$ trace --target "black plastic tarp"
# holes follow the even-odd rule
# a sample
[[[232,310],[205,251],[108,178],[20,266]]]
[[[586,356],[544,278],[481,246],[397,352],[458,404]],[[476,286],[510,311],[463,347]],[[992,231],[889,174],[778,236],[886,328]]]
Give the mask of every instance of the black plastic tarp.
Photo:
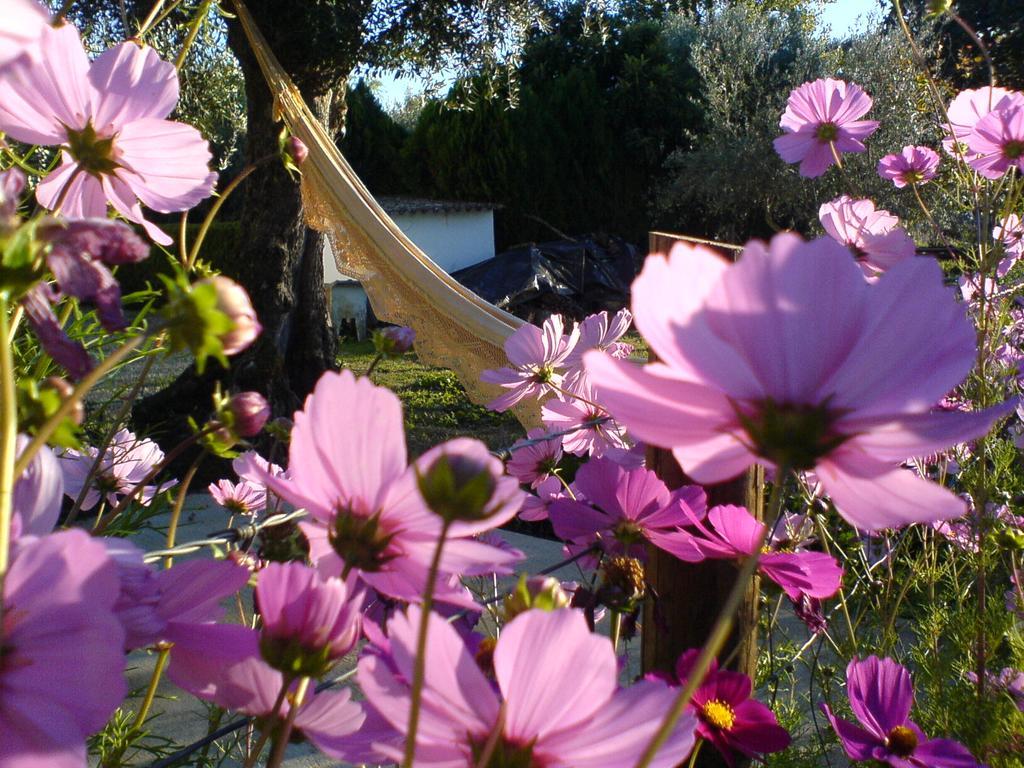
[[[640,265],[642,256],[636,247],[615,236],[586,236],[576,240],[564,240],[521,246],[504,252],[490,259],[454,273],[456,279],[488,301],[527,320],[543,319],[547,314],[558,313],[577,319],[600,310],[614,310],[628,305],[630,285]]]

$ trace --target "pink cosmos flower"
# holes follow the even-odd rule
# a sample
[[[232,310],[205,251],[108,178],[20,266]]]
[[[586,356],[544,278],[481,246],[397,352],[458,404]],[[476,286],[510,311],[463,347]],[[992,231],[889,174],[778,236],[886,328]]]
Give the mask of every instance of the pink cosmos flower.
[[[606,351],[615,358],[628,357],[633,351],[633,345],[619,341],[632,324],[632,313],[624,307],[611,317],[605,310],[587,317],[578,325],[579,336],[576,344],[566,360],[569,375],[584,373],[582,358],[585,352],[594,349]]]
[[[931,455],[954,444],[977,438],[1014,407],[1013,401],[982,412],[932,412],[932,406],[967,375],[975,361],[975,332],[964,311],[945,288],[940,267],[931,259],[904,259],[872,283],[866,280],[846,249],[827,239],[806,243],[793,234],[781,234],[767,244],[752,240],[734,266],[706,248],[677,243],[669,257],[651,256],[631,289],[637,326],[662,362],[639,367],[595,352],[586,355],[587,370],[612,414],[642,440],[671,449],[688,476],[702,484],[722,482],[757,462],[774,469],[813,470],[845,520],[862,529],[871,530],[962,516],[967,506],[952,493],[899,467],[906,458]]]
[[[15,60],[35,54],[41,37],[49,21],[49,14],[35,0],[7,0],[4,9],[4,23],[0,31],[0,70]]]
[[[835,716],[825,703],[820,704],[836,732],[848,757],[855,761],[878,761],[897,768],[980,768],[967,749],[956,741],[944,739],[929,739],[909,717],[914,697],[910,676],[906,669],[892,660],[872,656],[862,661],[855,659],[847,666],[847,691],[851,708],[860,724],[854,724]]]
[[[540,482],[535,490],[535,495],[528,494],[522,505],[519,515],[520,519],[531,522],[545,520],[549,517],[548,510],[549,504],[555,500],[569,497],[559,477],[551,476]]]
[[[140,438],[124,428],[115,433],[102,458],[96,474],[92,479],[83,499],[82,510],[89,511],[103,498],[111,505],[117,504],[120,496],[130,493],[154,468],[164,460],[164,453],[155,442],[147,438]],[[89,477],[89,473],[99,453],[95,447],[86,447],[84,453],[70,448],[59,455],[64,473],[65,494],[72,499],[77,499]],[[146,486],[135,498],[143,505],[148,505],[154,497],[176,485],[178,481],[172,480],[156,486]]]
[[[858,85],[828,78],[805,83],[791,92],[780,125],[786,133],[774,140],[774,148],[786,163],[800,162],[800,175],[811,179],[820,176],[835,162],[838,155],[845,152],[856,153],[867,151],[862,141],[869,137],[879,126],[878,121],[860,120],[872,107],[872,99]]]
[[[521,483],[528,484],[535,490],[545,479],[549,478],[562,458],[561,438],[542,439],[548,434],[547,430],[538,427],[528,430],[526,440],[517,441],[511,448],[511,455],[506,464],[506,470]]]
[[[1016,214],[1007,214],[993,230],[993,238],[1001,242],[1004,248],[1005,256],[1000,262],[997,269],[997,273],[999,277],[1005,276],[1016,262],[1024,253],[1024,221]]]
[[[697,735],[711,743],[730,767],[734,765],[737,757],[760,758],[767,754],[782,751],[788,747],[791,740],[787,731],[779,725],[773,712],[765,705],[751,698],[752,686],[750,678],[745,674],[720,669],[715,658],[702,682],[693,694],[689,709],[697,718]],[[691,649],[683,654],[676,663],[675,673],[678,684],[685,685],[699,654],[699,650]]]
[[[821,599],[835,595],[841,584],[843,570],[832,556],[824,553],[804,550],[791,552],[768,550],[761,553],[758,568],[761,573],[779,585],[792,601],[799,603],[805,595],[810,598]],[[764,524],[757,521],[745,508],[728,505],[711,508],[703,521],[691,515],[688,522],[696,530],[689,542],[689,547],[705,558],[726,559],[749,557],[759,551],[759,544],[766,532]],[[700,560],[700,556],[682,559]]]
[[[608,460],[594,458],[578,470],[574,484],[586,501],[562,499],[551,502],[549,513],[556,535],[581,549],[597,543],[607,555],[625,555],[643,560],[647,557],[647,542],[684,560],[698,560],[689,535],[679,529],[693,518],[703,517],[706,507],[706,496],[698,486],[687,486],[671,492],[654,472],[641,468],[628,470]]]
[[[111,610],[118,593],[118,577],[102,543],[77,529],[35,538],[23,538],[14,544],[10,566],[4,582],[4,611],[0,638],[3,660],[0,671],[0,765],[7,767],[81,768],[86,765],[86,737],[102,728],[128,691],[124,679],[123,630]]]
[[[400,400],[391,392],[347,371],[325,373],[294,419],[289,452],[289,476],[285,478],[262,473],[267,486],[287,502],[306,509],[312,520],[299,524],[310,543],[310,556],[324,575],[356,573],[368,585],[391,597],[412,602],[421,599],[441,527],[441,519],[427,508],[417,488],[417,470],[422,474],[443,454],[464,454],[490,462],[489,450],[477,440],[457,439],[428,450],[412,467],[408,466]],[[448,577],[507,571],[517,557],[476,541],[472,537],[513,518],[523,498],[514,477],[496,477],[493,500],[500,501],[491,516],[473,523],[454,522],[444,546],[437,598],[467,604],[468,591],[450,587]]]
[[[51,532],[56,524],[60,514],[64,483],[60,462],[45,444],[33,457],[27,468],[17,480],[13,490],[13,515],[11,523],[11,540],[16,540],[22,535],[42,536]],[[31,441],[27,435],[19,434],[16,440],[16,452],[19,456]]]
[[[261,633],[261,650],[265,660],[280,669],[274,661],[293,660],[303,655],[316,657],[319,662],[329,663],[339,659],[351,650],[360,636],[362,593],[353,593],[340,579],[324,579],[314,570],[301,563],[272,563],[260,571],[255,591],[256,603],[263,621]]]
[[[519,328],[505,341],[504,349],[511,366],[482,372],[481,382],[499,385],[509,391],[488,403],[487,408],[501,412],[507,410],[525,398],[530,397],[538,398],[550,392],[556,392],[562,382],[567,360],[578,340],[579,329],[575,327],[569,335],[565,334],[561,315],[551,315],[540,328],[530,324],[525,324]]]
[[[899,218],[885,210],[876,210],[873,201],[866,199],[855,200],[844,195],[819,207],[819,218],[827,233],[838,242],[850,248],[866,276],[872,277],[892,267],[896,262],[915,256],[915,243],[898,224]]]
[[[1003,99],[997,107],[980,119],[966,138],[966,143],[971,154],[966,160],[981,176],[990,179],[999,179],[1011,168],[1016,167],[1019,172],[1024,172],[1024,94],[1014,93]]]
[[[0,130],[25,143],[61,146],[63,163],[40,183],[35,194],[40,204],[69,218],[105,218],[108,202],[127,220],[140,224],[154,241],[168,246],[173,240],[144,218],[139,202],[163,214],[189,209],[210,195],[218,175],[209,171],[210,152],[207,143],[193,127],[167,120],[178,100],[178,77],[174,65],[160,59],[154,49],[128,41],[106,51],[91,64],[74,27],[67,23],[59,28],[45,27],[39,43],[40,62],[22,59],[9,65],[0,84]]]
[[[954,141],[960,145],[960,151],[966,158],[970,158],[972,154],[965,143],[979,121],[1003,103],[1007,99],[1014,93],[1004,88],[987,86],[982,88],[961,91],[952,101],[947,110],[949,121],[949,134],[943,141],[943,147],[949,154],[957,156],[958,152],[954,146]]]
[[[495,744],[491,765],[565,766],[576,768],[618,768],[635,764],[674,698],[674,692],[659,681],[645,681],[623,690],[617,689],[618,664],[609,640],[589,632],[583,613],[568,608],[552,611],[528,610],[504,626],[493,653],[493,670],[496,686],[485,676],[453,627],[435,614],[430,616],[425,681],[416,747],[416,765],[427,768],[444,766],[473,768],[481,749],[491,741]],[[398,614],[389,623],[390,655],[365,654],[358,663],[358,680],[369,704],[404,736],[408,725],[413,660],[420,610],[412,606],[406,615]],[[692,749],[695,718],[686,714],[650,765],[667,768],[681,763]],[[400,747],[380,745],[381,758],[401,761]]]
[[[556,397],[548,399],[543,405],[541,411],[542,421],[550,431],[567,432],[562,438],[562,446],[565,451],[578,456],[589,455],[600,457],[612,449],[627,450],[630,446],[623,426],[610,417],[608,411],[601,406],[598,395],[584,372],[571,379],[566,379],[567,388]]]
[[[233,514],[243,515],[251,517],[266,508],[266,488],[262,485],[256,485],[244,479],[235,484],[226,479],[222,479],[209,485],[208,490],[216,503],[228,510]]]
[[[113,609],[125,630],[125,650],[149,647],[161,641],[174,643],[188,641],[198,625],[208,625],[223,614],[222,599],[239,592],[249,580],[249,571],[229,560],[195,559],[175,563],[171,569],[156,569],[143,561],[143,552],[125,539],[104,539],[108,552],[117,567],[120,581],[120,593]],[[172,653],[172,663],[177,661]]]
[[[901,153],[888,154],[879,161],[877,169],[878,173],[881,178],[893,181],[896,188],[901,188],[911,185],[924,184],[936,177],[940,161],[939,155],[929,147],[909,145],[904,147]]]

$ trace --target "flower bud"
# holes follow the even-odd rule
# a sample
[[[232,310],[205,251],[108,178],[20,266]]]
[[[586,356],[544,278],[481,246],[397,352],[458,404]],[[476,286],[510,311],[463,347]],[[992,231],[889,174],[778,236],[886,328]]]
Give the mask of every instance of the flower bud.
[[[261,432],[270,415],[270,406],[262,395],[256,392],[249,391],[240,393],[231,397],[228,406],[233,418],[233,430],[239,437],[253,437]]]
[[[304,163],[308,156],[308,148],[302,140],[294,136],[290,136],[286,141],[285,150],[290,158],[293,160],[296,166],[300,166]]]
[[[197,285],[209,284],[213,286],[216,292],[216,309],[226,315],[233,324],[232,329],[219,337],[225,354],[230,356],[238,353],[249,347],[259,335],[262,329],[247,293],[244,288],[222,274],[199,281]]]
[[[411,350],[416,336],[415,332],[412,328],[405,326],[392,326],[375,331],[373,335],[373,341],[376,352],[385,357],[397,357]]]
[[[18,168],[12,168],[0,174],[0,237],[1,237],[17,228],[19,221],[17,211],[20,198],[26,183],[25,175]]]
[[[558,580],[550,576],[535,576],[528,579],[525,574],[521,574],[515,589],[505,597],[503,605],[505,620],[510,621],[516,616],[528,610],[535,609],[550,611],[570,606],[571,600],[569,596],[565,591]]]
[[[491,464],[483,457],[466,454],[452,454],[442,453],[422,475],[416,474],[420,492],[430,509],[447,521],[475,521],[484,519],[493,513],[489,506],[497,485]]]

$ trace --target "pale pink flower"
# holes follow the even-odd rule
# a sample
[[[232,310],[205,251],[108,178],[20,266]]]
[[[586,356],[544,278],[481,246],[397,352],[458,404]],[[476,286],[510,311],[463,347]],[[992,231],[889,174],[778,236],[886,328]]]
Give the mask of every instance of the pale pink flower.
[[[506,463],[506,470],[521,483],[530,485],[531,489],[537,489],[539,485],[553,473],[562,457],[562,439],[558,437],[543,439],[550,433],[543,428],[538,427],[528,430],[526,440],[520,440],[513,444],[510,456]]]
[[[27,468],[17,480],[13,490],[13,516],[11,522],[11,539],[15,540],[21,535],[42,536],[52,531],[58,520],[60,514],[64,483],[60,462],[45,444],[33,457]],[[28,435],[19,434],[16,439],[16,453],[20,455],[30,442]]]
[[[310,520],[299,524],[310,543],[310,557],[324,575],[356,573],[370,586],[391,597],[411,601],[421,600],[441,527],[441,518],[427,508],[417,487],[417,472],[423,473],[444,453],[489,456],[487,448],[477,441],[460,439],[435,447],[408,466],[400,400],[391,392],[347,371],[325,373],[296,416],[289,449],[289,476],[284,478],[263,472],[263,482],[285,501],[307,510]],[[475,523],[453,522],[444,546],[437,598],[448,602],[470,603],[467,590],[449,586],[449,578],[458,574],[507,573],[516,556],[473,540],[473,536],[498,526],[514,516],[521,500],[517,494],[513,503],[502,504],[493,515]],[[495,500],[520,493],[514,478],[496,479]]]
[[[562,446],[565,451],[578,456],[589,455],[600,457],[612,449],[626,450],[630,447],[624,427],[615,421],[601,405],[589,379],[584,372],[572,380],[570,387],[556,397],[545,401],[541,410],[542,421],[551,432],[566,432],[562,438]]]
[[[491,764],[587,768],[618,768],[635,764],[652,737],[676,694],[660,681],[643,681],[623,690],[618,688],[618,662],[608,639],[591,633],[581,611],[561,609],[552,611],[529,610],[517,616],[503,628],[493,654],[494,684],[485,676],[453,627],[436,614],[430,615],[425,683],[416,746],[416,766],[476,767],[479,751],[490,739],[496,745]],[[413,658],[416,646],[419,609],[412,606],[406,615],[398,614],[388,623],[389,653],[365,654],[358,663],[359,683],[370,705],[404,736],[408,726]],[[686,713],[650,765],[667,768],[683,763],[693,746],[696,718]],[[402,748],[382,743],[378,748],[382,759],[401,761]]]
[[[34,0],[6,0],[3,11],[4,16],[3,25],[0,29],[0,72],[7,65],[20,58],[36,55],[39,41],[49,23],[49,13]]]
[[[1014,166],[1020,172],[1024,172],[1024,94],[1013,93],[1003,99],[997,107],[980,119],[966,138],[966,142],[971,155],[966,159],[973,169],[983,177],[990,179],[998,179]]]
[[[791,234],[781,234],[768,244],[751,240],[734,266],[701,245],[676,244],[669,256],[650,256],[632,289],[635,323],[661,361],[641,367],[594,352],[586,355],[587,370],[610,411],[639,439],[671,449],[688,476],[702,484],[722,482],[757,462],[773,469],[812,470],[842,515],[854,526],[868,530],[960,517],[967,505],[952,493],[899,467],[906,458],[931,455],[949,446],[978,438],[1016,403],[976,412],[932,412],[932,406],[970,372],[976,357],[976,333],[965,312],[944,285],[941,268],[931,259],[905,258],[873,282],[867,282],[846,249],[825,238],[808,243]]]
[[[607,351],[613,357],[627,357],[633,352],[634,346],[620,341],[621,337],[628,331],[632,323],[632,314],[629,309],[623,308],[611,317],[606,310],[590,315],[578,324],[579,339],[566,360],[569,375],[583,372],[583,354],[592,349]]]
[[[504,348],[510,366],[494,370],[484,370],[480,381],[501,386],[509,391],[488,403],[487,408],[501,412],[507,410],[525,398],[530,397],[538,398],[552,392],[557,392],[562,382],[567,365],[566,361],[576,344],[579,336],[578,327],[566,336],[561,315],[551,315],[540,328],[528,323],[521,326],[505,341]]]
[[[4,582],[4,610],[0,638],[3,661],[0,665],[0,762],[5,768],[83,768],[86,764],[86,737],[102,728],[128,691],[124,677],[123,630],[111,610],[118,595],[118,576],[102,542],[77,529],[38,537],[25,537],[14,543],[10,567]]]
[[[40,40],[39,62],[21,59],[8,66],[0,83],[0,129],[13,138],[29,144],[61,146],[62,164],[40,183],[35,194],[40,204],[69,218],[105,218],[108,201],[123,217],[144,227],[152,239],[167,246],[173,239],[143,217],[140,202],[161,214],[189,209],[210,195],[218,175],[209,171],[210,149],[200,133],[190,126],[167,120],[178,100],[178,77],[174,65],[161,59],[153,48],[128,41],[106,51],[91,64],[73,25],[65,24],[58,28],[45,27]]]
[[[868,199],[853,199],[844,195],[819,207],[819,218],[827,233],[838,242],[850,248],[866,276],[872,277],[892,267],[896,262],[915,256],[915,243],[898,224],[899,218],[885,210],[876,210],[873,202]]]
[[[1001,277],[1005,276],[1016,262],[1024,253],[1024,223],[1018,215],[1012,213],[1001,219],[998,225],[993,230],[993,238],[1003,245],[1005,256],[998,265],[997,274]]]
[[[138,438],[134,433],[122,428],[115,433],[100,462],[97,472],[92,478],[83,500],[82,509],[88,512],[104,497],[110,505],[117,505],[120,496],[130,493],[164,458],[164,454],[157,443],[147,438]],[[59,455],[64,473],[65,494],[73,500],[77,499],[89,477],[90,471],[99,453],[97,448],[87,446],[83,452],[69,448]],[[148,505],[156,495],[176,485],[178,481],[172,480],[158,485],[146,485],[135,497],[141,505]]]
[[[895,153],[887,155],[880,160],[877,167],[878,174],[881,178],[893,181],[896,188],[901,188],[911,185],[924,184],[936,177],[940,161],[939,155],[929,147],[909,145],[904,147],[901,153]]]
[[[960,153],[966,158],[970,158],[972,154],[965,142],[980,120],[1012,96],[1014,92],[1003,88],[986,86],[978,89],[968,89],[960,92],[952,101],[947,110],[949,121],[948,129],[949,133],[943,141],[943,148],[954,157],[958,154],[954,142],[959,144]]]
[[[550,476],[540,482],[535,489],[535,495],[528,494],[522,505],[519,516],[524,521],[533,522],[548,519],[548,507],[552,501],[562,498],[570,498],[558,476]]]
[[[222,479],[209,485],[208,490],[216,503],[232,513],[251,517],[266,508],[266,489],[262,482],[258,485],[246,480],[241,480],[236,484],[226,479]]]
[[[821,177],[841,153],[857,153],[866,151],[863,141],[878,129],[879,122],[861,119],[872,107],[872,99],[858,85],[829,78],[805,83],[791,92],[780,125],[786,133],[774,140],[774,148],[786,163],[800,163],[800,175],[809,178]]]
[[[247,292],[241,285],[221,274],[198,281],[197,285],[208,284],[213,286],[216,292],[216,309],[225,314],[233,324],[232,329],[219,337],[225,354],[234,355],[248,348],[261,333],[262,329]]]
[[[265,475],[270,474],[276,477],[283,477],[287,474],[279,465],[271,463],[255,452],[250,450],[243,453],[232,461],[232,468],[242,481],[246,481],[254,485],[263,485]]]

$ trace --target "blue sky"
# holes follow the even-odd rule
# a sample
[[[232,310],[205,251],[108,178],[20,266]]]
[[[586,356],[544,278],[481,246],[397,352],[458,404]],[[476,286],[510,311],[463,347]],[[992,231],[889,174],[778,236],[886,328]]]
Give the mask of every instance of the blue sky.
[[[879,0],[832,0],[824,4],[821,20],[822,24],[830,27],[834,36],[841,37],[864,26],[870,14],[880,15],[881,9]],[[399,80],[389,76],[380,78],[377,96],[386,108],[399,105],[405,101],[408,93],[422,93],[423,85],[416,80],[405,79]]]

